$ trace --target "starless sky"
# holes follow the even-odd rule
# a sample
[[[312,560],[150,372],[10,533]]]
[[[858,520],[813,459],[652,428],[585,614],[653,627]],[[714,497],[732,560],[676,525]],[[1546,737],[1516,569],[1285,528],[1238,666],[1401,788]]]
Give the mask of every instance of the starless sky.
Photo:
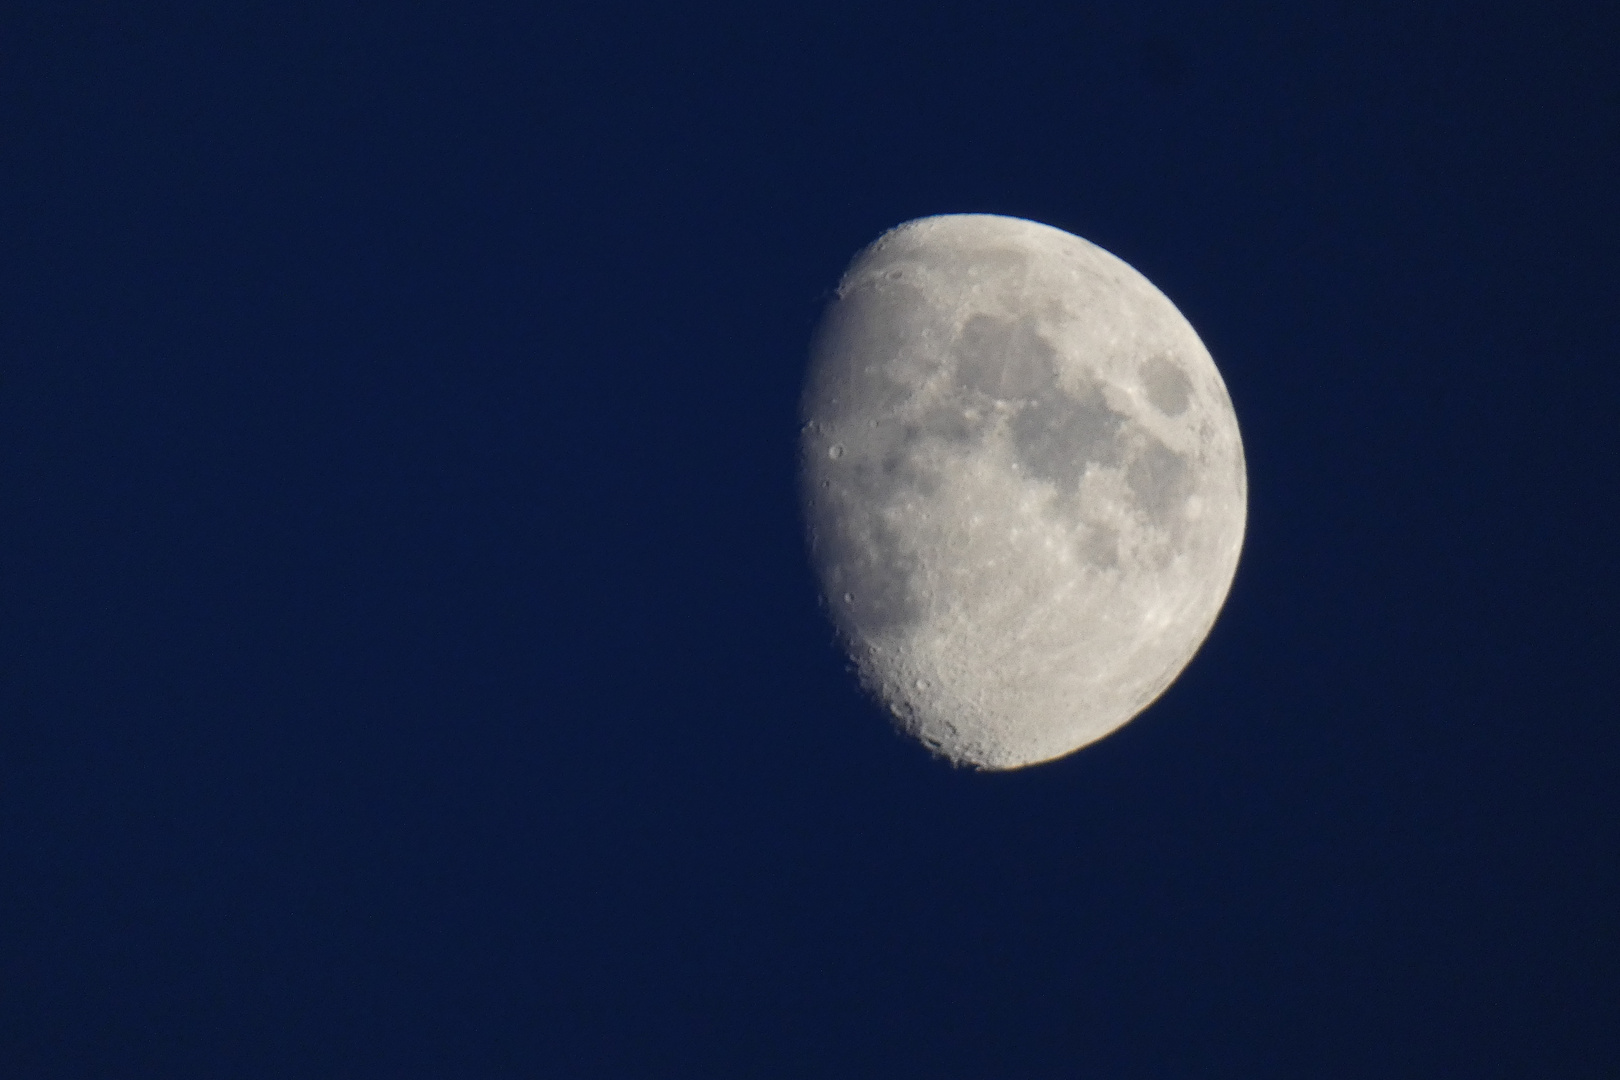
[[[1620,1068],[1620,740],[1613,695],[1620,59],[1612,12],[1601,3],[1475,4],[691,4],[83,5],[12,2],[0,17],[0,1075],[11,1077],[1128,1077],[1611,1076]],[[951,770],[892,732],[843,667],[805,559],[793,479],[797,402],[811,327],[851,255],[889,226],[926,214],[979,211],[1034,218],[1083,236],[1130,262],[1177,303],[1217,359],[1241,421],[1250,478],[1248,538],[1231,597],[1206,646],[1164,698],[1117,734],[1059,763],[999,776]]]

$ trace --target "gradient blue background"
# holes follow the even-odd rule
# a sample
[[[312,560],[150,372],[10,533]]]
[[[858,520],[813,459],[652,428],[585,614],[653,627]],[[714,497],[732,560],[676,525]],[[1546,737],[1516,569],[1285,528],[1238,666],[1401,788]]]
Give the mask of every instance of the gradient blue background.
[[[1611,1077],[1620,1072],[1620,763],[1615,668],[1620,43],[1608,4],[1305,3],[1269,4],[430,4],[6,5],[0,27],[0,1067],[4,1077]],[[1243,424],[1252,484],[1248,543],[1225,614],[1181,681],[1120,734],[1060,763],[1006,775],[955,772],[892,733],[843,669],[803,557],[793,481],[798,386],[812,325],[849,257],[884,229],[915,216],[964,210],[1029,216],[1081,234],[1130,261],[1177,302],[1218,359]]]

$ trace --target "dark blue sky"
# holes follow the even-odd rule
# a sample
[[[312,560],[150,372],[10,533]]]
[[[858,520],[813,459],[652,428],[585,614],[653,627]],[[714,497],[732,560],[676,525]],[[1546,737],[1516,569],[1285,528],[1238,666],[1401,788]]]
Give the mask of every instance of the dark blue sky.
[[[662,5],[434,4],[7,6],[0,23],[0,1073],[8,1077],[1610,1077],[1620,1069],[1620,731],[1615,726],[1620,40],[1605,4],[1326,4]],[[1122,732],[1062,762],[1006,775],[954,771],[892,733],[843,668],[805,565],[793,481],[797,394],[812,324],[848,258],[885,228],[920,215],[968,210],[1021,215],[1069,229],[1122,256],[1164,289],[1201,333],[1225,375],[1246,437],[1251,490],[1248,544],[1226,612],[1182,680]]]

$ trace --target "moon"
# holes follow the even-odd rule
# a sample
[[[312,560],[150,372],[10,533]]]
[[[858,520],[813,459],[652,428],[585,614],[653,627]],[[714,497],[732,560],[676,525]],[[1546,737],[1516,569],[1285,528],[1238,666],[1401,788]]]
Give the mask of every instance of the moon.
[[[989,770],[1013,769],[1062,757],[1115,731],[1153,702],[1183,671],[1212,628],[1233,580],[1245,531],[1248,480],[1237,419],[1222,377],[1194,329],[1167,298],[1129,264],[1084,239],[1036,221],[966,213],[917,219],[887,232],[853,259],[816,332],[802,398],[801,485],[810,552],[834,626],[867,689],[890,711],[899,727],[954,764]]]

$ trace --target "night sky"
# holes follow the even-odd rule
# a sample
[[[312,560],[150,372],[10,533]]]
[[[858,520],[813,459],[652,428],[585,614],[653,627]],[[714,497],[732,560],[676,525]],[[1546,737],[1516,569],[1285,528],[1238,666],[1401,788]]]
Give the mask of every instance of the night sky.
[[[1620,1074],[1620,763],[1615,562],[1620,516],[1620,36],[1607,3],[1400,3],[574,4],[79,5],[15,0],[0,15],[0,1077],[41,1078],[925,1077],[929,1078],[1610,1077]],[[798,397],[812,328],[851,256],[895,223],[950,211],[1028,216],[1089,238],[1144,272],[1192,321],[1223,372],[1245,437],[1250,489],[1247,544],[1226,609],[1182,679],[1122,731],[1059,762],[999,775],[950,768],[895,732],[845,668],[806,559],[795,484]]]

